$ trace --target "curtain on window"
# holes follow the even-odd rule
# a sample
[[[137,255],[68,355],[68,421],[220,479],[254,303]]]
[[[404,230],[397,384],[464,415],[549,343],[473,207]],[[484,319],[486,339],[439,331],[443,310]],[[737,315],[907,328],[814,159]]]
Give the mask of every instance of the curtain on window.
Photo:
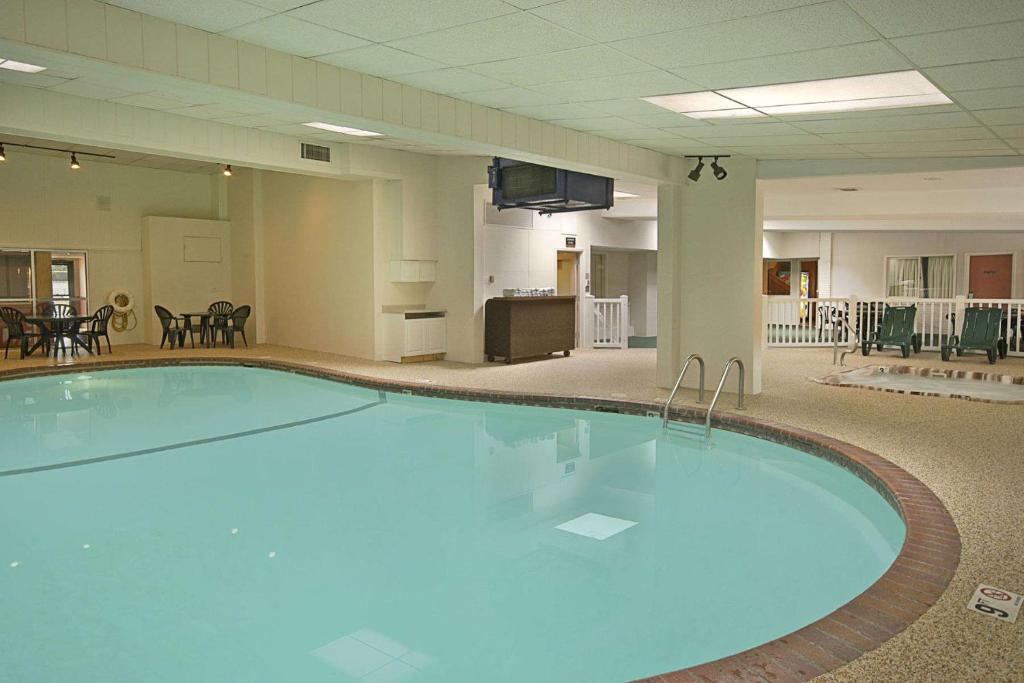
[[[910,257],[906,258],[890,258],[888,262],[887,287],[888,297],[918,297],[923,287],[923,274],[920,257]]]
[[[928,298],[954,298],[954,256],[934,256],[927,259],[927,276],[928,286],[922,295]]]

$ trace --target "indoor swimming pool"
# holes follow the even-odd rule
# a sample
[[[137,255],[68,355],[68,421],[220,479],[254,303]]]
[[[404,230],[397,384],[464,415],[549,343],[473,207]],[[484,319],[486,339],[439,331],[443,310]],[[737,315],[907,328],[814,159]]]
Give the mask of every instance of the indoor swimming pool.
[[[287,372],[237,366],[181,366],[60,374],[0,382],[0,611],[3,615],[0,678],[33,683],[291,681],[456,683],[621,682],[691,666],[745,650],[805,626],[861,594],[892,565],[905,540],[904,520],[881,494],[848,470],[788,446],[716,429],[709,447],[695,434],[665,433],[658,418],[425,397],[362,387]]]

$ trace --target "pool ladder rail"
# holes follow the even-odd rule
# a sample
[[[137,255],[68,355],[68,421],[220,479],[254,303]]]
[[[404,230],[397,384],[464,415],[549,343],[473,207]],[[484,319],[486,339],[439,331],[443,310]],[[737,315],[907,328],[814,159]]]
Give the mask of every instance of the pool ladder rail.
[[[744,410],[745,367],[742,361],[737,357],[732,357],[727,361],[716,390],[705,416],[705,440],[710,441],[712,413],[720,397],[730,371],[734,365],[738,367],[738,393],[737,410]],[[700,373],[699,378],[698,403],[702,403],[704,396],[704,376],[705,364],[703,358],[698,354],[694,353],[687,357],[680,372],[674,387],[663,409],[663,428],[668,428],[670,422],[668,416],[669,410],[691,361],[698,360]]]

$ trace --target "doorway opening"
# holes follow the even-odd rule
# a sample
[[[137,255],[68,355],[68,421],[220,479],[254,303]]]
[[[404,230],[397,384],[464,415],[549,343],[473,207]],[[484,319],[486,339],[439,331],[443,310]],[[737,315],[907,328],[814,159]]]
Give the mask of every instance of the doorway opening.
[[[576,344],[579,345],[581,325],[580,313],[581,309],[580,280],[580,252],[558,250],[557,255],[556,292],[557,296],[572,296],[576,297],[575,307],[576,311]]]

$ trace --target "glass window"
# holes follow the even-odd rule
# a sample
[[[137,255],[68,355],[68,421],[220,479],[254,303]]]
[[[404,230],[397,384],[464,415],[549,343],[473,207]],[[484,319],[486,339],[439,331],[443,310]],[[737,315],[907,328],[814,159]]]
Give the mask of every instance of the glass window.
[[[27,252],[0,250],[0,299],[27,299],[31,298],[32,283],[31,254]]]
[[[955,258],[951,255],[925,256],[891,257],[887,259],[886,278],[886,292],[888,297],[929,298],[953,298],[955,294]]]

